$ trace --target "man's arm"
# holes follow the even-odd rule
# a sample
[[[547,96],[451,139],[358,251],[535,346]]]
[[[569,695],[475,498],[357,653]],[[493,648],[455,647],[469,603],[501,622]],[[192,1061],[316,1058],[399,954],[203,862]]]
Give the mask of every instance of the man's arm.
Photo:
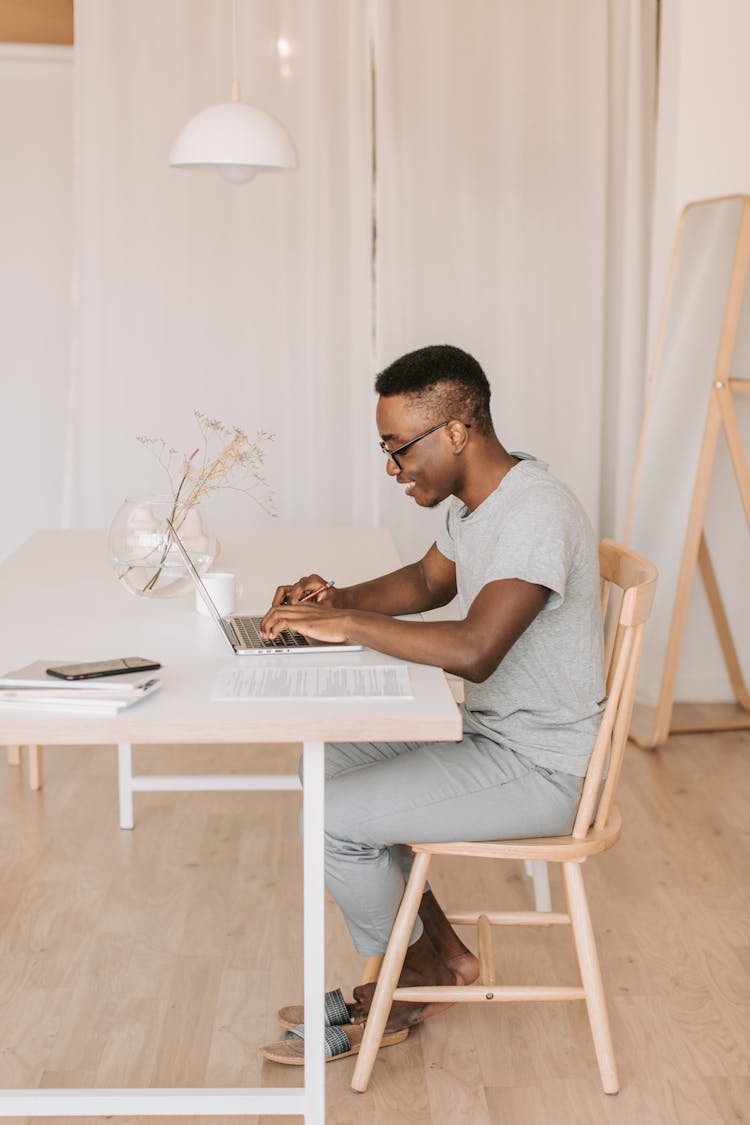
[[[447,559],[434,544],[421,560],[380,577],[350,587],[326,589],[315,601],[318,606],[380,613],[392,616],[419,613],[447,604],[456,594],[456,576],[454,563]],[[295,585],[279,587],[274,597],[273,606],[288,603],[294,605],[311,592],[320,588],[325,581],[317,574],[300,579]]]
[[[509,650],[542,609],[549,593],[548,588],[518,579],[506,579],[488,583],[478,594],[465,619],[455,622],[407,622],[363,609],[331,608],[324,605],[278,605],[265,616],[262,628],[267,637],[275,637],[282,628],[294,628],[313,639],[336,642],[350,641],[402,659],[436,666],[474,682],[481,682],[495,670]]]

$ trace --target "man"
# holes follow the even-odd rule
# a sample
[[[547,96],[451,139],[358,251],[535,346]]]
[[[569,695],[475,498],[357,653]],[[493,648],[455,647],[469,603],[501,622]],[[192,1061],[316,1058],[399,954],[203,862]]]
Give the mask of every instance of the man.
[[[420,562],[354,587],[321,589],[325,580],[316,574],[279,588],[261,627],[270,638],[288,626],[318,640],[355,642],[402,659],[438,666],[465,679],[464,738],[458,743],[340,744],[326,748],[326,880],[362,956],[384,953],[408,875],[410,856],[402,841],[475,840],[566,834],[571,828],[604,703],[597,543],[579,501],[537,459],[505,451],[490,420],[490,386],[478,362],[456,347],[434,345],[403,356],[376,377],[377,423],[388,472],[419,507],[431,508],[452,497],[443,530]],[[470,983],[478,976],[478,962],[451,928],[430,889],[426,889],[400,981],[402,985]],[[386,1029],[395,1033],[433,1014],[442,1006],[395,1002]],[[458,593],[459,620],[419,622],[397,619],[447,604]],[[347,1010],[353,1025],[365,1021],[374,986],[360,986]]]

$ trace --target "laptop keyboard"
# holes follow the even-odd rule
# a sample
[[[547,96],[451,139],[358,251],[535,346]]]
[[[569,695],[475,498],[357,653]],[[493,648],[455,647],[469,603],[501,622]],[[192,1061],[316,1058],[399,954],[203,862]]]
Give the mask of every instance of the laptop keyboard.
[[[301,634],[292,630],[283,630],[275,640],[267,640],[262,637],[259,630],[260,618],[248,617],[230,617],[233,628],[243,647],[250,648],[309,647],[310,642]]]

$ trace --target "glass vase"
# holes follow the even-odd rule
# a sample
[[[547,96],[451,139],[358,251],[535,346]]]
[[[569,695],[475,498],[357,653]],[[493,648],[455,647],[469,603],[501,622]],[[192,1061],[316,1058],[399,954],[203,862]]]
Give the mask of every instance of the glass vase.
[[[166,518],[171,520],[199,572],[207,571],[217,555],[217,542],[206,526],[204,514],[197,505],[185,510],[176,505],[173,498],[153,496],[127,498],[116,513],[109,532],[108,547],[117,578],[131,594],[142,597],[162,598],[185,595],[193,590],[193,583],[169,535]]]

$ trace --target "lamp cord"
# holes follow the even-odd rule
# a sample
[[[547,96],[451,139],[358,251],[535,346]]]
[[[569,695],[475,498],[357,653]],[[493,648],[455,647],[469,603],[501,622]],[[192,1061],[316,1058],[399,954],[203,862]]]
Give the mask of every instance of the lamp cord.
[[[237,0],[233,0],[232,44],[232,72],[233,76],[232,87],[232,101],[236,102],[240,100],[240,84],[238,74],[237,30]]]

